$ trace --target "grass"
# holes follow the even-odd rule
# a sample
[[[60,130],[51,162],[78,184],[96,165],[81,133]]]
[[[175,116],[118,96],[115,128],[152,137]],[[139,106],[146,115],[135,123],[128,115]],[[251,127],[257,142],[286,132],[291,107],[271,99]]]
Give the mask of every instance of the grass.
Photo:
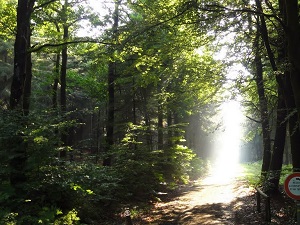
[[[243,169],[243,173],[244,177],[248,180],[250,185],[255,187],[260,185],[262,180],[261,179],[261,168],[262,162],[260,161],[256,161],[258,162],[246,163],[241,164],[241,165]],[[287,176],[293,172],[291,163],[287,165],[283,165],[279,184],[282,186]]]
[[[257,161],[259,162],[245,163],[241,164],[243,171],[243,176],[249,181],[249,185],[252,186],[257,186],[260,184],[261,180],[260,174],[261,172],[261,161]]]

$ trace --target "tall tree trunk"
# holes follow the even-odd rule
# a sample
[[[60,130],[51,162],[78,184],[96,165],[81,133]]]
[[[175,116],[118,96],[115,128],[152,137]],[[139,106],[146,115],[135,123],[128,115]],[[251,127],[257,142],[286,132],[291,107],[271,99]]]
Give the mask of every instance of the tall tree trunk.
[[[66,111],[66,81],[67,67],[68,53],[68,49],[67,45],[65,45],[62,50],[62,55],[61,53],[62,61],[61,67],[60,82],[61,86],[60,99],[60,104],[62,113],[65,113]],[[63,38],[66,42],[68,40],[69,34],[68,29],[70,28],[66,25],[64,25],[64,31]]]
[[[297,108],[298,120],[299,125],[300,123],[300,62],[300,33],[299,18],[298,20],[299,14],[299,9],[298,0],[285,0],[286,15],[287,21],[287,26],[286,30],[288,45],[288,55],[290,66],[291,83],[294,94],[295,103]]]
[[[279,181],[281,173],[283,158],[284,149],[286,140],[287,116],[287,112],[286,105],[287,99],[285,84],[283,78],[284,74],[280,75],[276,75],[276,79],[278,87],[277,89],[278,95],[277,109],[275,138],[273,148],[272,154],[269,171],[268,183],[268,188],[270,192],[274,193],[278,191]],[[274,72],[278,71],[275,58],[269,42],[269,36],[264,16],[265,15],[261,14],[259,18],[261,23],[260,28],[261,36],[264,43],[271,66]],[[282,63],[286,60],[286,47],[284,43],[283,45],[278,47],[278,57],[277,62]],[[278,37],[279,42],[285,43],[281,30],[279,30]],[[259,11],[263,13],[263,10],[261,5],[261,1],[256,0],[256,5]]]
[[[263,179],[266,179],[269,168],[271,156],[271,143],[270,130],[268,114],[268,103],[265,94],[263,76],[263,68],[260,50],[261,49],[260,40],[261,33],[260,32],[260,18],[256,18],[256,33],[255,38],[253,44],[253,48],[255,56],[254,61],[255,79],[256,83],[259,102],[260,117],[262,130],[262,140],[263,144],[262,159],[262,163],[261,174]],[[252,26],[252,17],[250,13],[248,13],[249,34],[253,34],[254,32]],[[257,157],[260,158],[260,154],[259,147],[257,149]],[[259,3],[255,2],[257,3],[259,9]]]
[[[148,109],[148,103],[149,95],[151,91],[150,88],[146,87],[147,88],[141,88],[140,94],[142,99],[142,107],[143,115],[145,123],[146,129],[147,127],[146,134],[146,143],[149,150],[150,151],[154,150],[153,149],[153,138],[151,128],[151,124],[150,113]]]
[[[136,86],[135,82],[135,78],[133,76],[132,85],[132,118],[133,124],[137,124],[137,116],[136,109],[137,111],[136,102],[136,93],[135,84]]]
[[[58,87],[60,75],[60,54],[61,54],[59,50],[56,54],[55,64],[54,71],[54,77],[52,91],[52,108],[55,109],[57,108],[58,104],[58,99],[57,101],[58,93]],[[58,33],[60,33],[60,28],[58,23],[56,22],[54,22],[54,24]]]
[[[266,178],[267,174],[269,170],[271,155],[271,145],[270,130],[268,114],[268,105],[264,89],[263,72],[263,68],[260,54],[259,49],[259,33],[257,33],[254,44],[255,56],[256,83],[257,87],[257,91],[259,99],[260,112],[262,129],[263,143],[263,159],[261,173],[263,178]]]
[[[296,172],[300,172],[300,133],[298,127],[299,126],[296,112],[290,114],[292,114],[293,115],[289,115],[289,131],[290,135],[291,151],[292,159],[293,171]]]
[[[300,107],[300,51],[300,27],[298,18],[299,14],[299,5],[298,0],[279,0],[280,11],[284,22],[286,26],[285,31],[287,47],[287,52],[289,64],[290,83],[293,93],[287,95],[289,99],[288,102],[290,110],[292,110],[294,104],[297,111],[297,113],[289,117],[289,126],[291,138],[291,145],[292,159],[293,167],[294,171],[300,171],[300,153],[299,149],[300,145]],[[295,129],[296,125],[299,128]],[[297,123],[295,122],[297,117]]]
[[[284,91],[287,110],[287,115],[288,121],[289,127],[288,125],[289,130],[290,140],[290,145],[292,157],[292,161],[293,169],[296,172],[300,172],[300,150],[299,152],[300,146],[300,132],[298,128],[298,121],[296,106],[295,104],[293,91],[291,85],[292,85],[290,80],[289,71],[286,71],[284,77],[284,82],[285,86]]]
[[[23,100],[23,108],[24,114],[26,117],[29,113],[30,103],[31,92],[32,74],[32,66],[31,53],[27,53],[26,56],[26,76],[24,81]],[[28,31],[27,46],[28,50],[30,47],[30,40],[31,36],[30,31]]]
[[[57,53],[56,56],[55,67],[54,76],[55,76],[54,78],[52,90],[52,108],[55,109],[57,108],[57,94],[58,90],[59,76],[60,60],[60,53]]]
[[[167,126],[168,124],[167,140],[168,145],[167,148],[169,149],[173,147],[174,146],[173,135],[173,127],[172,129],[173,122],[172,113],[171,109],[167,109]]]
[[[66,81],[67,69],[68,53],[68,49],[67,45],[65,45],[62,50],[61,56],[62,60],[61,68],[60,81],[61,86],[60,95],[60,106],[63,117],[65,114],[67,109],[66,104],[66,97],[67,99],[66,92]],[[65,128],[61,135],[61,140],[64,146],[68,145],[67,140],[68,140],[67,129]],[[68,25],[65,24],[63,28],[64,33],[63,34],[63,38],[66,42],[68,40],[69,36],[69,29]],[[64,158],[65,156],[66,158],[67,153],[65,149],[63,149],[60,153],[60,157]],[[65,6],[67,9],[66,5]]]
[[[23,97],[24,84],[26,77],[27,49],[28,45],[28,41],[30,26],[30,21],[31,9],[28,8],[29,0],[19,0],[17,10],[17,30],[14,47],[14,71],[11,89],[10,102],[10,108],[15,109],[22,106],[21,102]]]
[[[103,165],[106,166],[111,166],[112,160],[111,149],[114,144],[114,139],[115,107],[115,90],[116,68],[116,63],[113,55],[115,51],[114,47],[111,47],[110,51],[111,61],[108,66],[108,105],[107,119],[106,130],[106,142],[105,153],[106,155],[103,161]],[[115,0],[115,6],[113,16],[113,27],[112,25],[113,36],[112,38],[117,44],[118,40],[117,30],[119,25],[119,10],[120,0]]]
[[[137,111],[136,101],[136,97],[135,80],[133,76],[132,85],[132,120],[134,125],[138,124],[137,123],[137,116],[136,109]],[[137,143],[138,139],[138,133],[135,129],[135,131],[132,132],[136,132],[135,133],[134,137],[135,139],[134,143],[135,142],[133,146],[134,151],[136,151],[138,147]]]
[[[260,19],[260,23],[259,30],[267,52],[270,63],[273,70],[273,71],[277,71],[277,68],[274,55],[270,45],[268,32],[267,27],[263,13],[262,5],[261,4],[261,0],[255,0],[256,4],[257,7],[261,14],[259,17]]]
[[[112,157],[110,151],[114,143],[114,124],[115,114],[114,116],[115,110],[115,105],[114,107],[115,101],[115,84],[114,86],[115,79],[115,65],[114,61],[109,63],[108,74],[108,110],[107,114],[106,135],[106,147],[105,151],[106,155],[103,161],[103,166],[111,166]]]
[[[164,139],[163,130],[163,112],[162,105],[159,105],[158,108],[158,128],[157,126],[158,132],[158,149],[161,150],[162,150],[164,146],[163,144],[164,142],[163,137]]]
[[[25,127],[26,119],[23,115],[28,115],[29,111],[29,101],[31,86],[31,64],[30,55],[28,55],[27,51],[30,44],[30,20],[35,0],[18,0],[17,13],[17,26],[14,50],[14,70],[13,79],[11,87],[10,106],[10,110],[15,110],[22,115],[20,115],[20,125]],[[10,167],[10,183],[14,188],[17,196],[24,196],[24,184],[27,179],[26,175],[27,153],[27,147],[20,130],[16,130],[16,136],[11,137],[11,150],[12,156],[9,163]]]
[[[286,121],[287,114],[285,100],[283,94],[282,88],[278,87],[278,96],[277,111],[276,126],[275,139],[273,147],[272,157],[271,159],[269,171],[269,176],[268,180],[270,185],[268,187],[270,192],[274,193],[278,191],[280,176],[282,167],[285,142],[286,137],[287,119]]]
[[[157,108],[158,116],[157,114],[158,124],[157,128],[158,132],[158,146],[157,146],[159,150],[163,150],[164,146],[164,142],[163,125],[163,103],[161,99],[161,97],[159,97],[158,102],[158,110]],[[158,96],[160,96],[162,90],[160,85],[158,85],[157,90],[159,94]]]

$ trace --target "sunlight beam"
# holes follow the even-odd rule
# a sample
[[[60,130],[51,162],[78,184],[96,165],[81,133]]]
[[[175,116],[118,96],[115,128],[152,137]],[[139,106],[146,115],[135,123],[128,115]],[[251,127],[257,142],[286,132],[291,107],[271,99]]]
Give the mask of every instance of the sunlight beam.
[[[220,114],[223,126],[221,131],[216,141],[215,150],[215,158],[212,167],[211,178],[210,176],[211,182],[218,183],[224,183],[229,182],[238,174],[240,169],[239,164],[239,157],[242,134],[242,126],[243,115],[241,111],[241,107],[238,101],[231,100],[227,102],[224,102],[221,106],[221,110]]]

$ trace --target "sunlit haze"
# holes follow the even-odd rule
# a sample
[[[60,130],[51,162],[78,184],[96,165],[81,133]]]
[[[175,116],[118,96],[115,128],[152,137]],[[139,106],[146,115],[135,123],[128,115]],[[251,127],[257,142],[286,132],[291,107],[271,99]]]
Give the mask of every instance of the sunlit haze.
[[[239,171],[239,162],[240,142],[242,135],[242,123],[243,117],[240,104],[236,101],[229,101],[222,104],[220,114],[221,119],[223,125],[221,131],[215,141],[214,147],[215,149],[214,159],[212,159],[212,169],[211,176],[207,179],[211,179],[210,182],[218,183],[229,182]]]

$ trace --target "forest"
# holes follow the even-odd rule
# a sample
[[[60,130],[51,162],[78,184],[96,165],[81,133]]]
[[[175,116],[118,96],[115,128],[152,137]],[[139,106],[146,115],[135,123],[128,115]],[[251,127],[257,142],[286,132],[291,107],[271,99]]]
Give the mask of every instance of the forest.
[[[244,117],[240,154],[240,161],[245,162],[261,161],[261,183],[269,193],[278,193],[280,176],[283,164],[291,164],[294,172],[300,171],[300,39],[299,0],[92,0],[0,0],[0,215],[0,224],[98,224],[117,215],[125,208],[153,201],[157,193],[183,185],[205,174],[214,151],[213,146],[215,134],[222,130],[222,124],[216,117],[223,102],[237,101],[242,105]]]

